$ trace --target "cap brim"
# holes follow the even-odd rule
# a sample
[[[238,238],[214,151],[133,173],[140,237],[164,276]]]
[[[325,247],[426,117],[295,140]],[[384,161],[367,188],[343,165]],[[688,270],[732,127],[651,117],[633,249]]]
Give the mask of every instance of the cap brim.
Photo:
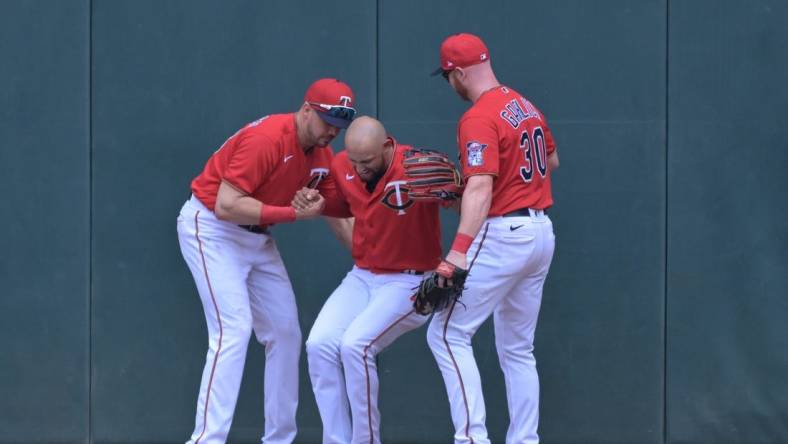
[[[323,121],[332,126],[344,129],[348,128],[351,123],[350,120],[343,119],[336,117],[331,116],[325,113],[318,111],[317,113]]]
[[[429,75],[433,76],[436,76],[443,73],[444,71],[442,67],[440,67],[438,68]]]

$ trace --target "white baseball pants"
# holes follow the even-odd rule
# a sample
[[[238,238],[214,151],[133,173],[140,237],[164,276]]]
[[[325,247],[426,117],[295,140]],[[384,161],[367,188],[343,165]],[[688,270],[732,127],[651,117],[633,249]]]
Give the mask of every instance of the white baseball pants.
[[[265,347],[264,404],[265,431],[262,440],[267,444],[290,444],[296,435],[295,417],[298,400],[298,366],[301,343],[301,336],[294,294],[286,271],[274,241],[270,235],[252,233],[234,224],[220,220],[193,196],[182,208],[177,224],[180,247],[184,258],[194,278],[204,310],[208,332],[209,345],[198,398],[194,432],[187,444],[218,444],[226,442],[239,392],[250,334],[254,331],[256,338]]]
[[[531,217],[490,217],[483,226],[468,252],[469,275],[465,284],[466,288],[459,302],[434,315],[428,329],[428,343],[440,368],[447,390],[455,432],[454,443],[489,444],[485,421],[485,409],[480,376],[473,354],[471,339],[481,324],[493,313],[496,346],[505,381],[510,421],[506,439],[507,444],[534,444],[539,442],[537,431],[539,417],[539,384],[533,351],[534,334],[542,297],[542,290],[554,252],[555,240],[550,219],[540,211],[530,211]]]
[[[423,276],[400,273],[376,274],[354,267],[328,299],[319,314],[306,342],[310,377],[323,425],[323,444],[379,444],[380,413],[377,406],[379,381],[375,356],[401,335],[424,324],[429,317],[415,313],[410,299]]]

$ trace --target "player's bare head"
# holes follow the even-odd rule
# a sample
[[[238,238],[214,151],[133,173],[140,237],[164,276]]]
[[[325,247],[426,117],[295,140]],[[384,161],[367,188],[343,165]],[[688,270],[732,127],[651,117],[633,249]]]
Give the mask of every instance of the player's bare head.
[[[346,131],[345,140],[345,147],[349,159],[362,180],[369,181],[384,173],[391,158],[393,143],[388,136],[382,123],[372,117],[362,116],[355,119]]]
[[[382,123],[374,118],[366,116],[360,116],[351,123],[346,132],[345,139],[345,144],[349,154],[366,154],[379,152],[387,138],[386,131]]]

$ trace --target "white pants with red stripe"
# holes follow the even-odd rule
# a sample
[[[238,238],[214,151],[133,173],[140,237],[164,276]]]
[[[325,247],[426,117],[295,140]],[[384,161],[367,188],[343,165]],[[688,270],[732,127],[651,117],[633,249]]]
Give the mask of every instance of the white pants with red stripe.
[[[187,444],[225,444],[231,424],[241,381],[251,332],[265,348],[264,403],[265,432],[262,439],[267,444],[292,443],[296,433],[295,417],[298,398],[298,367],[301,343],[301,336],[294,294],[286,271],[274,241],[269,235],[252,233],[234,224],[218,219],[193,196],[182,208],[177,224],[179,241],[183,256],[194,278],[203,306],[207,324],[209,345],[198,398],[194,432]]]
[[[542,290],[553,255],[555,240],[550,219],[540,211],[531,211],[531,217],[488,218],[468,251],[469,274],[461,301],[434,315],[428,329],[428,342],[441,371],[446,385],[455,432],[454,443],[489,444],[485,422],[485,410],[480,377],[471,346],[472,337],[482,323],[493,313],[496,345],[500,364],[504,374],[510,420],[505,443],[539,443],[537,429],[539,418],[539,384],[533,351],[534,334],[542,297]]]
[[[317,318],[306,342],[310,377],[323,425],[323,443],[342,444],[352,443],[379,444],[380,413],[377,406],[378,382],[376,355],[401,335],[424,324],[428,318],[413,312],[411,297],[422,276],[401,273],[377,274],[354,267],[327,300]]]

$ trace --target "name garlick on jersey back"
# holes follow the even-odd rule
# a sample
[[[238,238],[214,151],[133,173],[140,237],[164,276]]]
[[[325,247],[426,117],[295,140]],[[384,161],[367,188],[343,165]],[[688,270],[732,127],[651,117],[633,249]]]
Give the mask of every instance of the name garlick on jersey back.
[[[505,86],[500,86],[484,92],[479,99],[462,117],[458,126],[458,137],[463,177],[479,174],[488,174],[496,177],[493,187],[493,196],[489,216],[497,216],[522,208],[545,209],[553,205],[547,161],[548,156],[555,151],[555,143],[543,114],[530,102],[515,91]]]

